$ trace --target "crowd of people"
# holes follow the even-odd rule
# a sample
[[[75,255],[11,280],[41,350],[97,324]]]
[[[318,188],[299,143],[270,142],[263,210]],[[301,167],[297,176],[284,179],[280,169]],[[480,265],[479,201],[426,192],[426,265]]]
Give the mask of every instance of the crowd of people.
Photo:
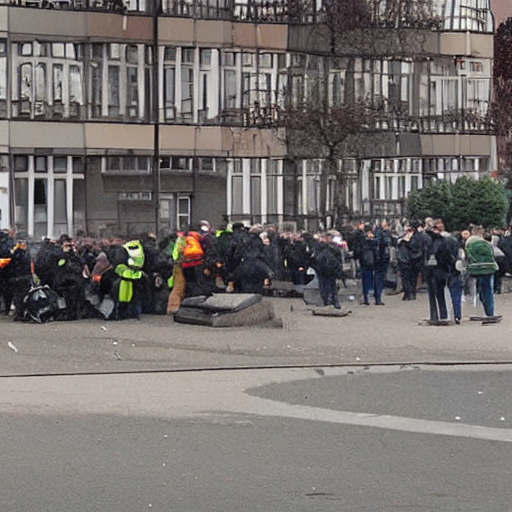
[[[51,319],[73,320],[90,317],[109,319],[140,318],[142,314],[169,314],[176,311],[185,297],[223,293],[272,293],[274,281],[290,281],[300,290],[316,277],[323,305],[341,309],[337,287],[346,285],[346,277],[358,277],[361,282],[361,304],[369,306],[371,301],[382,307],[385,286],[394,286],[396,293],[403,293],[403,300],[415,300],[418,288],[427,287],[430,310],[430,322],[435,325],[448,319],[450,306],[456,323],[461,321],[461,296],[473,277],[487,318],[494,319],[494,293],[500,293],[502,276],[512,272],[512,234],[504,230],[485,231],[481,226],[468,226],[468,230],[446,233],[442,219],[427,219],[422,222],[385,222],[347,224],[336,230],[314,233],[304,231],[280,233],[273,225],[246,226],[239,222],[215,232],[207,221],[161,240],[150,232],[129,240],[119,237],[97,240],[82,235],[73,238],[65,234],[56,240],[45,239],[34,253],[24,240],[19,240],[14,229],[0,232],[0,296],[3,313],[14,315],[14,320],[33,320],[41,322]],[[390,269],[394,269],[395,281],[389,282]],[[449,290],[451,305],[446,302],[445,289]]]

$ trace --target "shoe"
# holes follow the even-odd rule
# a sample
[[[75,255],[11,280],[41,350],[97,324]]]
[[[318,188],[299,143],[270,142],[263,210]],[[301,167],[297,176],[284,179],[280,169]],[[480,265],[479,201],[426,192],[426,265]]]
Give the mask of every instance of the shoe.
[[[404,295],[402,298],[403,301],[407,301],[412,299],[408,296]]]
[[[362,305],[364,305],[369,306],[370,304],[370,303],[366,301],[367,302],[363,302]]]
[[[379,301],[380,302],[376,302],[375,305],[380,306],[384,306],[385,304],[383,302]]]
[[[455,318],[454,320],[457,325],[460,325],[461,323],[461,319],[459,318]]]
[[[341,304],[338,302],[337,302],[333,304],[334,308],[337,309],[341,309]]]

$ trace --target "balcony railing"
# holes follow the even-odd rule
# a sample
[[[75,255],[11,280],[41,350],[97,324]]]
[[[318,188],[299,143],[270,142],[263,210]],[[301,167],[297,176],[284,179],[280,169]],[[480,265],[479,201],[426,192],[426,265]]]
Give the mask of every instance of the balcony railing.
[[[162,0],[161,9],[161,15],[184,17],[198,19],[210,19],[240,21],[255,21],[273,23],[283,23],[298,22],[303,23],[314,22],[315,14],[307,6],[300,6],[291,11],[288,2],[281,0],[258,2],[251,1],[245,2],[226,0]],[[82,11],[104,11],[129,14],[152,14],[154,3],[148,0],[0,0],[0,4],[29,8],[60,9]]]

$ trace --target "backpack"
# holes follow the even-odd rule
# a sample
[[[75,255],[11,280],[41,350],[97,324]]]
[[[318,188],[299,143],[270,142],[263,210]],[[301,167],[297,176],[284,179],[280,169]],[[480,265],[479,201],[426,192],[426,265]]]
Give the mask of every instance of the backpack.
[[[194,232],[190,232],[186,237],[186,242],[185,246],[183,250],[183,254],[186,261],[194,261],[201,260],[204,255],[204,251],[202,246],[200,242],[200,235]]]
[[[47,285],[30,288],[30,290],[23,300],[23,316],[38,323],[45,323],[52,320],[57,315],[60,310],[65,308],[63,299]]]

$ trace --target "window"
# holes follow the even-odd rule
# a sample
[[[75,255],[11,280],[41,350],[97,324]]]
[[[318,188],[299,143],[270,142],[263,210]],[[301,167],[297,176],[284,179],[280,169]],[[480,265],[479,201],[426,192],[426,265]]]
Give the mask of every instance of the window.
[[[14,158],[14,168],[15,172],[27,172],[28,170],[28,158],[29,157],[25,156],[16,155]]]
[[[19,43],[18,47],[18,51],[19,55],[24,56],[32,56],[33,48],[32,43]]]
[[[69,68],[69,100],[70,104],[76,103],[78,104],[82,104],[82,85],[81,68],[72,64]]]
[[[137,64],[138,62],[138,47],[135,45],[127,45],[126,48],[126,62],[129,64]]]
[[[109,116],[115,116],[119,115],[120,111],[119,70],[119,66],[108,66],[108,110]]]
[[[234,215],[243,215],[243,177],[234,175],[232,179],[231,209],[231,213]]]
[[[101,63],[91,62],[90,66],[91,76],[91,115],[94,119],[102,116],[102,104],[103,98],[102,93],[103,89],[102,84],[102,78],[103,76]]]
[[[7,44],[6,40],[0,39],[0,100],[7,100]]]
[[[469,68],[471,72],[478,73],[482,73],[483,71],[483,66],[482,62],[475,61],[471,61],[469,65]]]
[[[48,179],[34,179],[34,233],[35,237],[40,238],[47,235],[47,220],[48,206],[47,202],[48,192]]]
[[[224,107],[233,109],[237,107],[237,99],[236,76],[236,70],[224,69]]]
[[[16,223],[21,231],[28,231],[28,178],[16,178],[14,183],[15,195],[15,215]],[[16,158],[21,158],[16,156],[15,160],[16,162]]]
[[[35,172],[47,172],[47,157],[45,156],[36,156],[35,159]]]
[[[53,64],[53,99],[54,103],[63,101],[63,64]]]
[[[64,43],[52,43],[52,56],[55,58],[65,58],[65,47]]]
[[[261,197],[262,193],[261,188],[262,184],[261,167],[261,159],[250,159],[250,186],[251,208],[251,214],[256,215],[261,215]]]
[[[127,99],[127,105],[128,117],[134,118],[138,116],[138,71],[137,67],[129,66],[126,73],[127,79],[126,87]]]
[[[54,231],[54,236],[59,236],[67,232],[68,227],[67,210],[67,199],[66,180],[62,179],[58,179],[54,181]]]
[[[173,120],[176,116],[175,107],[176,95],[175,88],[176,70],[175,66],[176,52],[176,47],[166,46],[164,49],[164,67],[163,71],[164,89],[164,115],[166,120]]]
[[[267,160],[267,215],[275,215],[279,213],[278,209],[279,187],[279,182],[282,178],[281,179],[280,160]]]
[[[46,75],[46,64],[42,63],[37,63],[35,70],[35,104],[34,112],[36,116],[41,116],[45,114],[45,105],[47,98]]]
[[[176,58],[176,48],[171,46],[166,46],[164,49],[164,61],[169,62],[175,62]]]
[[[185,230],[189,228],[190,222],[190,199],[187,195],[187,197],[180,196],[178,199],[178,224],[180,229]]]
[[[263,53],[259,54],[259,67],[262,68],[272,68],[273,66],[273,55],[270,53]]]
[[[200,54],[200,64],[202,68],[209,68],[211,65],[212,54],[212,50],[210,49],[201,49]]]
[[[190,160],[192,159],[185,157],[173,156],[171,159],[171,169],[176,170],[190,170]]]
[[[173,156],[169,157],[162,157],[160,160],[160,169],[164,170],[168,170],[191,171],[191,158],[183,156]]]
[[[199,167],[201,171],[206,172],[212,172],[215,170],[214,165],[214,159],[210,157],[203,157],[199,159]]]
[[[41,43],[35,42],[30,44],[34,51],[32,56],[14,56],[14,65],[18,72],[13,81],[12,93],[12,114],[14,118],[20,115],[32,118],[40,116],[47,118],[77,117],[82,113],[77,106],[83,104],[83,50],[82,45],[70,43]]]
[[[225,66],[232,66],[230,67],[236,66],[236,53],[232,52],[223,52],[222,55],[222,65]]]
[[[83,212],[84,208],[83,202],[84,180],[82,161],[81,157],[70,157],[63,155],[56,156],[30,155],[14,155],[14,183],[15,221],[17,225],[31,237],[41,237],[45,236],[56,237],[73,231],[73,219],[68,218],[68,206],[74,205],[72,210],[76,211],[75,205]],[[80,214],[81,225],[83,226],[84,215]],[[68,172],[72,162],[73,173]],[[81,182],[81,186],[75,186],[76,182]],[[47,171],[53,168],[53,174]],[[32,214],[29,218],[29,210]]]
[[[374,179],[374,198],[377,199],[381,199],[381,178],[380,176],[376,176]]]
[[[253,53],[243,52],[242,55],[242,66],[247,67],[252,67],[253,65],[253,61],[254,55]]]
[[[119,60],[120,58],[120,44],[116,43],[110,43],[108,49],[109,47],[109,58],[113,60]]]
[[[105,163],[105,172],[110,173],[128,173],[126,174],[134,173],[138,174],[143,173],[150,173],[151,169],[151,158],[147,156],[138,156],[107,156]]]
[[[467,108],[484,115],[487,113],[490,96],[490,79],[468,79],[467,84]]]
[[[56,173],[67,173],[67,157],[59,157],[55,156],[53,160],[53,172]]]
[[[231,213],[234,215],[241,215],[244,213],[243,208],[243,184],[242,163],[242,159],[234,159],[233,162],[233,167],[231,185]]]

